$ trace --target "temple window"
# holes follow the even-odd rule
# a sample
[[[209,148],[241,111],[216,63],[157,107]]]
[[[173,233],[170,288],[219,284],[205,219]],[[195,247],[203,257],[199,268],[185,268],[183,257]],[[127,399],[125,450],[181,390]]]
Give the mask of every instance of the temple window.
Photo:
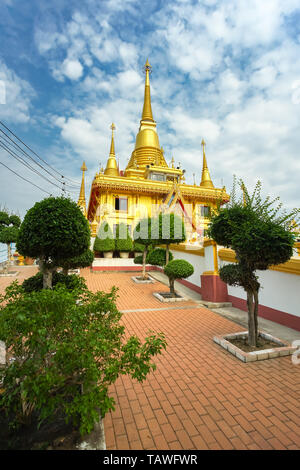
[[[210,207],[208,206],[201,205],[200,208],[200,215],[201,217],[205,217],[206,218],[210,216]]]
[[[150,175],[150,179],[157,181],[165,181],[166,179],[166,175],[161,173],[151,173]]]
[[[116,197],[115,200],[115,211],[123,211],[127,212],[128,208],[128,202],[127,198],[122,198]]]

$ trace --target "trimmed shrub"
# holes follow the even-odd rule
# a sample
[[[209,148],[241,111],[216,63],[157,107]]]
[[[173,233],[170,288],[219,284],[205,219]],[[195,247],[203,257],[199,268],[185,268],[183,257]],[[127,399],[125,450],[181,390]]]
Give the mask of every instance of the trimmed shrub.
[[[116,230],[115,241],[115,248],[117,251],[124,252],[128,252],[132,251],[133,247],[133,242],[131,238],[126,224],[122,223],[121,224],[117,226]]]
[[[148,254],[147,259],[147,263],[152,265],[159,266],[165,266],[166,262],[166,258],[167,252],[165,249],[161,248],[156,248]],[[169,252],[169,261],[173,261],[173,256],[171,252]]]
[[[138,252],[143,253],[144,249],[144,245],[135,241],[133,243],[133,250],[134,252]]]
[[[174,283],[176,279],[182,279],[186,278],[190,276],[194,273],[194,269],[192,265],[188,262],[185,260],[172,260],[166,265],[164,269],[164,273],[168,276],[169,280],[170,288],[170,293],[174,295],[175,294],[174,287]]]
[[[115,249],[115,240],[114,240],[112,231],[108,222],[102,222],[101,226],[100,224],[99,230],[94,243],[94,247],[93,248],[94,252],[105,252],[114,251]]]
[[[91,266],[94,260],[94,253],[89,249],[82,254],[76,257],[71,258],[63,260],[60,267],[64,268],[63,269],[65,274],[67,274],[67,271],[70,269],[82,268]]]

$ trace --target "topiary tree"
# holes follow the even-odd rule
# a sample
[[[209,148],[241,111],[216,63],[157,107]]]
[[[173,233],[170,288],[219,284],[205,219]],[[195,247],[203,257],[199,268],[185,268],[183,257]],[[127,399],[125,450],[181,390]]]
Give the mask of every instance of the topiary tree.
[[[173,213],[169,214],[169,213],[164,214],[160,213],[158,217],[159,219],[159,239],[161,243],[166,245],[166,265],[169,261],[169,248],[170,244],[174,243],[178,243],[182,242],[186,240],[186,236],[184,222],[182,218],[177,215]]]
[[[2,211],[0,213],[0,242],[7,245],[7,254],[8,258],[6,266],[6,271],[10,263],[11,257],[11,243],[16,243],[18,237],[19,229],[21,222],[20,218],[16,215],[10,215],[6,212]]]
[[[147,254],[150,248],[159,243],[159,232],[158,219],[149,217],[143,219],[139,221],[134,230],[133,237],[135,242],[144,246],[143,257],[143,263],[142,278],[146,280],[146,262]]]
[[[43,274],[43,284],[44,288],[52,288],[52,275],[56,268],[62,265],[64,260],[83,254],[89,248],[90,242],[90,229],[87,221],[77,204],[73,201],[64,197],[49,197],[35,204],[26,214],[20,228],[17,244],[17,249],[20,254],[39,259],[39,263],[40,269]]]
[[[256,270],[266,270],[273,265],[284,263],[292,256],[295,236],[290,230],[290,221],[300,210],[296,209],[289,214],[285,211],[280,215],[281,204],[276,208],[271,208],[272,204],[280,198],[276,198],[272,202],[268,196],[263,202],[261,195],[261,182],[257,183],[252,196],[250,196],[242,180],[238,181],[243,193],[243,197],[237,200],[235,195],[236,191],[236,182],[235,179],[231,196],[231,200],[227,207],[220,208],[212,215],[207,234],[220,245],[231,248],[235,251],[238,264],[223,266],[219,271],[220,278],[229,285],[243,287],[247,294],[248,318],[248,344],[253,347],[257,346],[258,330],[258,294],[260,287]]]
[[[68,275],[58,272],[54,272],[52,279],[52,287],[54,287],[58,284],[63,284],[67,290],[72,291],[78,289],[82,289],[87,288],[86,282],[84,278],[75,274]],[[43,275],[41,272],[37,272],[35,275],[28,278],[23,281],[22,286],[26,293],[35,292],[43,289]]]
[[[143,253],[144,249],[144,245],[141,244],[136,242],[137,241],[133,241],[133,251],[136,253]]]
[[[149,264],[157,266],[164,266],[168,263],[166,262],[167,256],[167,252],[165,249],[161,248],[156,248],[148,254],[146,261]],[[171,252],[169,252],[169,261],[173,261],[173,256]]]
[[[115,248],[117,251],[124,252],[128,252],[132,251],[133,247],[133,242],[131,237],[130,236],[127,225],[124,223],[122,223],[117,226],[116,230],[115,239]]]
[[[67,258],[61,261],[61,265],[59,266],[63,268],[63,274],[68,274],[68,270],[71,269],[82,268],[91,266],[94,260],[94,252],[89,249],[88,248],[85,252],[78,256],[70,258]]]
[[[140,382],[144,381],[150,372],[156,368],[153,358],[167,348],[164,334],[150,332],[143,342],[136,336],[128,336],[121,322],[122,315],[116,307],[116,287],[108,293],[100,292],[94,293],[84,290],[69,291],[63,286],[27,294],[15,281],[0,298],[0,339],[4,341],[14,360],[0,368],[0,382],[2,386],[0,397],[0,409],[5,410],[12,424],[17,425],[34,415],[38,418],[37,427],[44,420],[62,416],[79,428],[82,435],[91,432],[95,424],[108,412],[114,409],[115,400],[111,394],[111,385],[122,375],[126,374]]]
[[[164,269],[164,273],[168,276],[169,280],[170,292],[174,297],[175,295],[174,284],[176,279],[182,279],[186,278],[190,276],[194,273],[194,269],[192,265],[188,262],[185,260],[180,260],[176,259],[178,260],[173,260],[171,261],[166,265]]]
[[[115,242],[112,231],[108,222],[104,221],[103,221],[100,226],[93,247],[94,251],[101,252],[105,252],[114,251],[115,249]]]

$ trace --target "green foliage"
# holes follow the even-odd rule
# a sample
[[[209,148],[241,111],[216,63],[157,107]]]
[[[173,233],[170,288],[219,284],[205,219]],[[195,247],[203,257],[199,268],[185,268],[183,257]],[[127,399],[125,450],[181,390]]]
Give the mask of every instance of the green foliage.
[[[116,306],[116,287],[108,293],[101,292],[93,293],[86,291],[70,291],[61,286],[51,290],[46,289],[28,294],[15,282],[7,290],[5,296],[1,296],[2,306],[0,312],[0,336],[15,359],[0,370],[0,381],[3,380],[3,391],[0,395],[0,406],[18,423],[24,422],[24,404],[28,410],[33,407],[39,416],[40,422],[53,416],[56,411],[62,412],[68,421],[79,427],[82,434],[91,432],[98,417],[98,409],[103,417],[110,410],[114,410],[114,399],[108,392],[110,385],[114,383],[121,374],[128,374],[140,382],[144,380],[150,371],[155,370],[154,357],[167,347],[163,333],[156,334],[150,333],[143,343],[136,335],[125,339],[125,328],[120,323],[121,315]]]
[[[135,257],[134,260],[134,264],[139,264],[143,265],[143,255],[139,255]]]
[[[166,264],[166,250],[162,248],[157,248],[152,251],[151,251],[147,257],[147,263],[152,265],[163,266]],[[172,253],[170,251],[169,253],[169,261],[172,261],[173,257]]]
[[[11,226],[7,227],[4,227],[0,232],[0,242],[5,244],[14,243],[17,241],[18,235],[18,231],[19,231],[18,227],[13,226],[9,227]]]
[[[115,249],[115,240],[114,240],[112,231],[109,224],[106,222],[102,222],[102,224],[100,225],[98,233],[95,240],[93,248],[94,252],[105,252],[114,251]]]
[[[78,256],[71,258],[67,258],[61,261],[61,267],[66,270],[71,269],[82,268],[91,266],[94,260],[94,253],[89,249],[88,248],[85,252]]]
[[[176,259],[178,260],[173,260],[168,263],[165,267],[164,269],[164,273],[170,278],[168,279],[179,279],[186,278],[190,276],[194,273],[194,269],[192,265],[188,262],[185,260],[180,260]]]
[[[291,221],[300,213],[300,209],[295,209],[291,212],[281,211],[282,206],[281,202],[277,207],[271,207],[279,198],[272,200],[268,197],[263,201],[261,194],[261,182],[257,183],[251,197],[241,179],[239,183],[243,196],[237,200],[236,191],[236,178],[234,181],[230,204],[223,208],[219,207],[217,211],[213,214],[206,234],[219,244],[234,249],[239,264],[223,266],[220,270],[220,276],[222,280],[230,285],[243,287],[247,293],[248,317],[248,341],[251,346],[257,345],[258,329],[257,322],[259,281],[255,274],[255,270],[266,270],[272,266],[283,263],[289,260],[293,253],[293,247],[295,240],[295,235],[291,230]]]
[[[151,245],[159,244],[159,232],[158,219],[149,217],[140,220],[136,226],[134,230],[133,236],[134,242],[147,247]]]
[[[115,241],[115,249],[121,252],[128,252],[132,251],[133,247],[133,242],[129,234],[129,232],[126,224],[122,223],[117,226],[116,230]]]
[[[144,245],[136,242],[134,240],[133,245],[133,251],[136,252],[141,252],[141,254],[144,250]]]
[[[10,218],[8,213],[4,211],[0,211],[0,231],[2,227],[7,226],[8,226],[10,222],[9,221]]]
[[[9,223],[15,227],[20,227],[21,223],[21,221],[20,217],[14,214],[9,217]]]
[[[62,197],[49,197],[35,204],[26,214],[20,228],[17,244],[17,249],[19,253],[23,255],[41,259],[46,263],[50,262],[55,266],[59,266],[61,260],[79,255],[89,248],[90,240],[90,231],[88,223],[77,204],[69,199]]]
[[[168,245],[172,243],[179,243],[185,241],[186,238],[184,222],[182,218],[177,215],[173,213],[169,214],[164,214],[160,213],[158,217],[159,227],[159,237],[160,243]]]
[[[86,288],[86,282],[84,278],[75,274],[67,275],[56,271],[53,275],[52,284],[54,288],[59,283],[65,286],[67,290],[72,291],[78,289],[82,289]],[[22,284],[23,289],[28,293],[38,291],[43,289],[43,273],[39,272],[31,277],[24,280]]]

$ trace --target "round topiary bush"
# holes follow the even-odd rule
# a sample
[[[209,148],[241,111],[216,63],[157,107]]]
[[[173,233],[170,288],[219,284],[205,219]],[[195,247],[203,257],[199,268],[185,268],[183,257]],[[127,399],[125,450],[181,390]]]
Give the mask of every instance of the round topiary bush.
[[[152,251],[148,254],[147,260],[148,264],[154,265],[157,266],[165,266],[166,264],[167,250],[166,250],[162,248],[157,248]],[[173,261],[173,256],[171,252],[169,252],[169,261]]]
[[[186,278],[190,276],[194,273],[194,269],[192,265],[188,262],[185,260],[172,260],[166,265],[164,269],[164,273],[168,276],[169,280],[170,288],[170,293],[174,295],[175,295],[174,287],[174,283],[176,279],[181,279]]]
[[[76,257],[66,259],[61,262],[61,267],[63,268],[64,274],[67,274],[68,270],[71,269],[82,268],[91,266],[94,260],[94,253],[89,249],[80,255]]]

